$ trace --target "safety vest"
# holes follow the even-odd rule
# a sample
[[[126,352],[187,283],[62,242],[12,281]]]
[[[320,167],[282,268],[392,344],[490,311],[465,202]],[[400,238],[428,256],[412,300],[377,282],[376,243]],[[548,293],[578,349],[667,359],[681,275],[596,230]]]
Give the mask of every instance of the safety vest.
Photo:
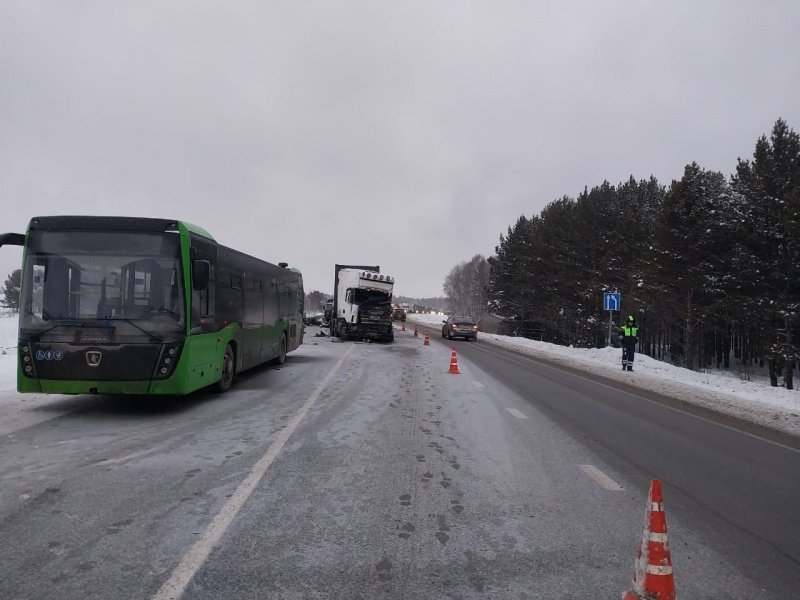
[[[622,328],[624,338],[625,337],[634,337],[638,336],[638,327],[634,326],[630,326],[624,325]]]

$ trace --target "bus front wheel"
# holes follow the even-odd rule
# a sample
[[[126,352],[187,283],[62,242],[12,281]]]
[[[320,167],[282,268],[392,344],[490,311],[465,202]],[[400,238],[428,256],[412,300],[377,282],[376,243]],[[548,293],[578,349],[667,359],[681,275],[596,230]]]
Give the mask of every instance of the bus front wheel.
[[[217,389],[221,392],[225,392],[229,390],[233,382],[235,371],[235,356],[232,348],[230,344],[228,344],[225,349],[222,362],[222,370],[220,379],[217,383]]]

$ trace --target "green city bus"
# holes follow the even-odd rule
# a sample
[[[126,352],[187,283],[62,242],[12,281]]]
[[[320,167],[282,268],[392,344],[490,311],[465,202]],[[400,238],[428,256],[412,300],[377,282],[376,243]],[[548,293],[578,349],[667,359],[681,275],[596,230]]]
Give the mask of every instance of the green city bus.
[[[237,373],[269,361],[284,363],[287,354],[302,344],[304,291],[301,273],[283,263],[275,265],[218,244],[208,232],[186,222],[152,218],[88,216],[50,216],[32,218],[26,234],[0,234],[0,246],[12,244],[24,246],[19,308],[18,391],[69,394],[140,394],[181,395],[213,384],[222,392],[230,388]]]

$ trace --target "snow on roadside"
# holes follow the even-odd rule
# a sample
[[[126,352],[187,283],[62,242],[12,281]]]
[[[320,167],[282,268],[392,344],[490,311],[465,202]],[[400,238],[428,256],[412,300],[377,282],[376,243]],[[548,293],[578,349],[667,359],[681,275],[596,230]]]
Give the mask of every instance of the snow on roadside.
[[[800,391],[771,387],[767,382],[742,380],[734,373],[721,371],[697,372],[675,366],[640,354],[636,355],[635,371],[631,373],[621,371],[621,350],[613,348],[589,349],[567,347],[523,338],[479,333],[479,340],[576,368],[655,392],[800,437]],[[438,336],[444,316],[425,314],[408,314],[408,321],[430,326]]]
[[[8,314],[0,314],[0,394],[10,391],[16,391],[17,347],[17,325],[18,321],[16,315]]]

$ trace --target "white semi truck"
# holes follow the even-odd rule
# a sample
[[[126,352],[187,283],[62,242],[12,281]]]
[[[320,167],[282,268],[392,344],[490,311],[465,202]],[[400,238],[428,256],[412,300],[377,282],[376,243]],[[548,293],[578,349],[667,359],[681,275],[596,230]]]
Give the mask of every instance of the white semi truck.
[[[389,342],[394,340],[392,321],[392,298],[394,278],[380,274],[380,266],[337,265],[335,267],[335,277],[333,313],[330,323],[330,334],[343,340],[352,339],[365,339]]]

